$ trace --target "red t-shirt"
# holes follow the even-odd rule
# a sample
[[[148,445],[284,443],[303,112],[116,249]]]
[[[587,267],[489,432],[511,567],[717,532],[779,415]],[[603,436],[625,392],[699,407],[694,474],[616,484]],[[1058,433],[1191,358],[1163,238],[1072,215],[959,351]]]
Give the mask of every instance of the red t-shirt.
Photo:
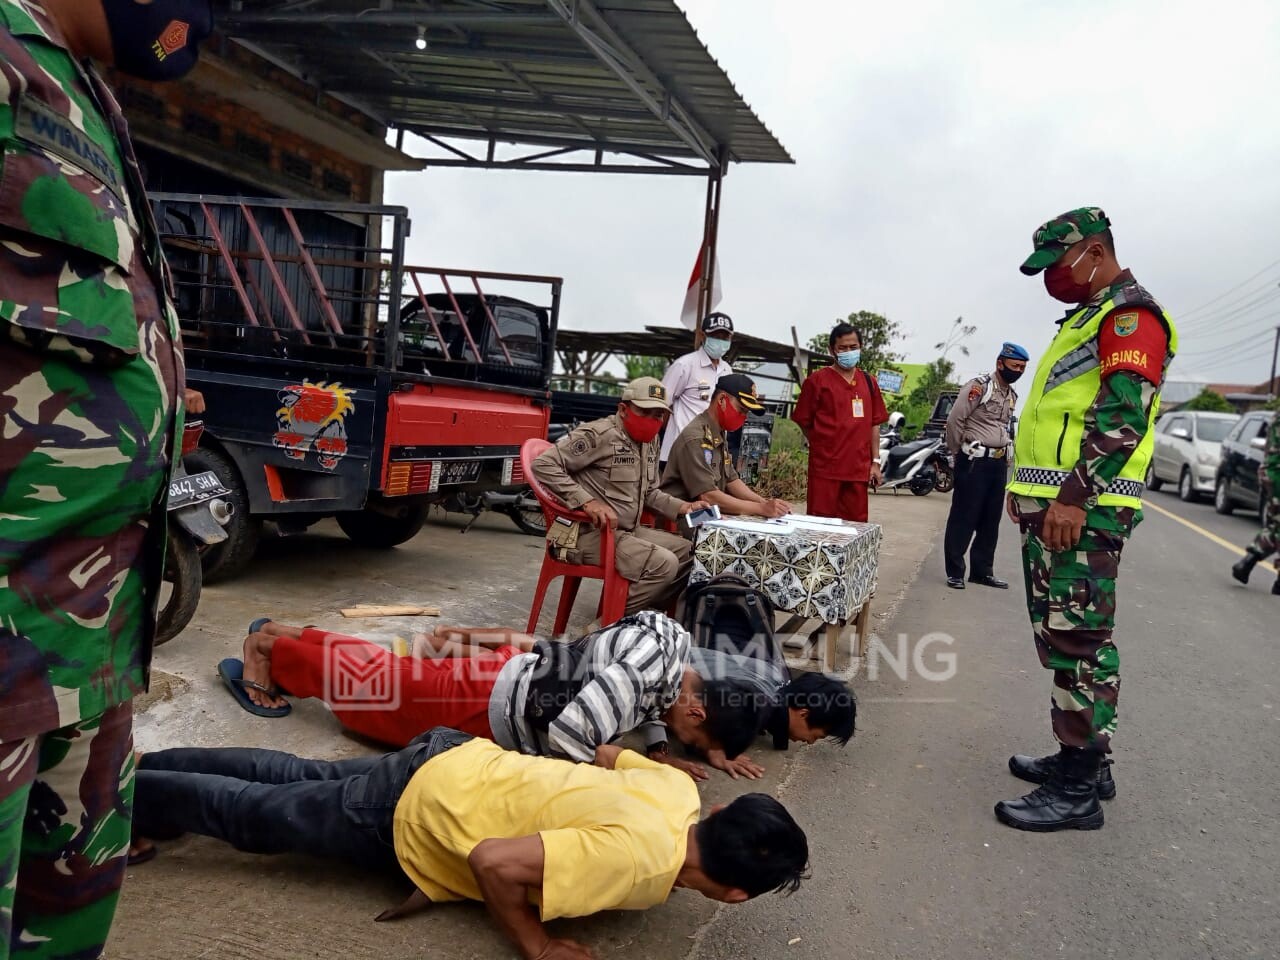
[[[865,481],[869,480],[871,461],[871,441],[875,428],[889,418],[878,384],[864,371],[858,368],[851,384],[847,382],[836,367],[826,367],[812,374],[804,382],[792,418],[805,432],[809,442],[809,473],[819,476],[839,480]]]

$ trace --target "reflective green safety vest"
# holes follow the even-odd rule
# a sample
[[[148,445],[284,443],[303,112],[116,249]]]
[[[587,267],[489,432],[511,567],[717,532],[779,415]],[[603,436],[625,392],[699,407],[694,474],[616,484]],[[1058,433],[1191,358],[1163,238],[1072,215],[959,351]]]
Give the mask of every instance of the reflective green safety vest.
[[[1103,320],[1124,307],[1145,307],[1163,318],[1169,335],[1168,349],[1162,365],[1165,373],[1177,349],[1177,335],[1169,315],[1136,283],[1127,284],[1102,304],[1085,306],[1067,318],[1047,351],[1040,359],[1027,396],[1015,439],[1015,472],[1007,489],[1017,495],[1054,499],[1080,457],[1086,416],[1101,386],[1101,364],[1097,339]],[[1154,424],[1159,412],[1159,391],[1151,404],[1147,433],[1118,476],[1098,499],[1099,505],[1139,508],[1154,444]]]

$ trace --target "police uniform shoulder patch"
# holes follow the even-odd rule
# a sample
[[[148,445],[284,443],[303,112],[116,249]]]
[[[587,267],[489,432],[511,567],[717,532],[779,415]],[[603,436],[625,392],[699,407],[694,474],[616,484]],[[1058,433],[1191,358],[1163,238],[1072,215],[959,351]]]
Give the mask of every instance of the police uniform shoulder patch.
[[[583,456],[592,450],[596,446],[594,435],[582,435],[577,438],[570,444],[569,453],[574,456]]]
[[[1138,311],[1130,311],[1116,314],[1113,319],[1113,326],[1115,334],[1120,337],[1126,337],[1132,334],[1137,330],[1139,317]]]
[[[983,387],[975,381],[968,393],[968,397],[969,401],[977,401],[983,395]]]

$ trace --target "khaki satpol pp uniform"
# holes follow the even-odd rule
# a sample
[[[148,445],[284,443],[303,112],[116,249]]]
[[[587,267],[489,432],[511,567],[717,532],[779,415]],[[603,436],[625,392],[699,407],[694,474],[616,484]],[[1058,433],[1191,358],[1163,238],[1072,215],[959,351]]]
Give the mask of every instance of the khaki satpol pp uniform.
[[[678,535],[640,526],[640,518],[645,509],[674,520],[685,502],[659,489],[658,440],[641,445],[630,437],[616,415],[579,426],[534,460],[533,471],[538,480],[569,507],[576,509],[593,499],[607,504],[618,514],[614,560],[618,573],[633,584],[628,594],[627,615],[645,609],[666,609],[686,583],[692,563],[691,544]],[[589,524],[552,524],[547,536],[551,548],[559,559],[588,564],[601,562],[601,533]]]
[[[724,431],[714,421],[712,411],[708,410],[693,419],[672,445],[668,462],[662,477],[661,490],[690,502],[713,490],[727,492],[728,485],[740,477],[734,466]]]

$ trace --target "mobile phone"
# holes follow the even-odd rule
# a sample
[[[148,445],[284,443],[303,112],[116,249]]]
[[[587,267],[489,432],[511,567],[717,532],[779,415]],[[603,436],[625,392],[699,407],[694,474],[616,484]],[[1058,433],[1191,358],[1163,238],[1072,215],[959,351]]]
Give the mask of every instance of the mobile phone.
[[[693,511],[686,515],[686,521],[691,528],[697,527],[709,521],[721,519],[721,513],[717,505],[711,505],[711,506]]]

